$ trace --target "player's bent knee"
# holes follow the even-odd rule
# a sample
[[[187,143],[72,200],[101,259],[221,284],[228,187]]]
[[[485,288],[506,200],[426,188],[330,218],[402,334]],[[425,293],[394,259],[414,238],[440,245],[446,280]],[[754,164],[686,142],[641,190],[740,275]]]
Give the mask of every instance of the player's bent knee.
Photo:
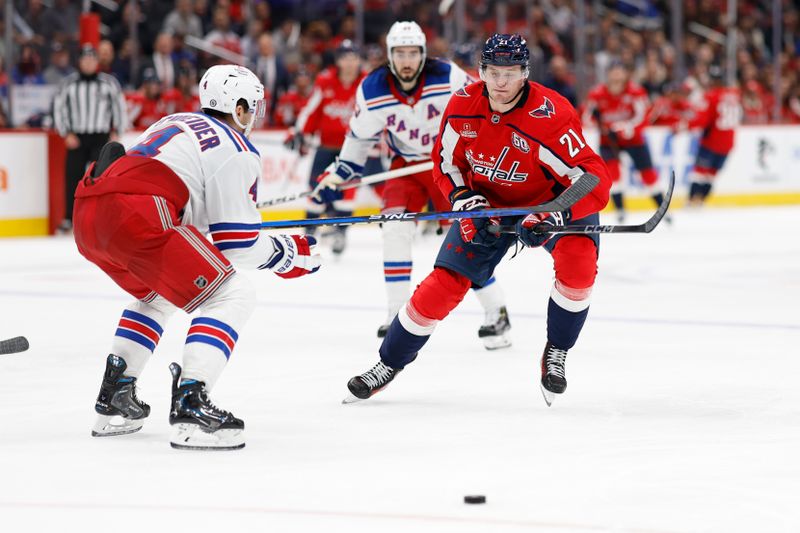
[[[658,174],[656,170],[651,168],[641,171],[641,178],[644,185],[651,186],[656,184],[658,180]]]
[[[240,324],[247,320],[255,309],[256,301],[256,290],[251,280],[238,273],[234,273],[204,303],[201,307],[204,313],[211,311],[222,314],[232,323]]]
[[[468,278],[447,268],[436,267],[417,288],[409,302],[416,312],[429,319],[442,320],[460,303],[472,284]]]
[[[583,236],[565,236],[560,239],[553,250],[554,268],[557,282],[567,287],[575,289],[592,288],[597,272],[597,249],[594,242],[590,238]]]

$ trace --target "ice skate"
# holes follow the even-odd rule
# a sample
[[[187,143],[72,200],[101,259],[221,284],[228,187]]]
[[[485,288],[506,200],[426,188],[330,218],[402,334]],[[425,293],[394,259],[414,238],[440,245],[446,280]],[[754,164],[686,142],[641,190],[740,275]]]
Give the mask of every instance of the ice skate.
[[[347,240],[346,235],[343,231],[337,229],[331,236],[331,250],[334,255],[338,256],[342,254],[346,248],[347,244]]]
[[[388,385],[401,370],[394,369],[379,361],[376,365],[366,372],[350,379],[347,385],[351,395],[344,399],[342,403],[347,404],[367,399],[383,389]]]
[[[507,310],[505,306],[495,309],[486,311],[485,320],[484,324],[479,328],[478,335],[487,350],[495,350],[511,346],[511,341],[508,333],[511,328]]]
[[[107,358],[107,362],[100,391],[95,404],[95,411],[99,414],[91,434],[95,437],[112,436],[128,434],[139,431],[150,412],[150,406],[136,398],[136,377],[122,376],[128,364],[121,357],[111,354]]]
[[[561,394],[566,390],[567,384],[565,376],[565,362],[568,351],[557,348],[548,342],[545,348],[541,361],[541,390],[548,407],[552,405],[554,399],[556,394]]]
[[[244,448],[244,422],[229,412],[220,409],[211,403],[204,382],[189,380],[181,384],[181,367],[176,363],[171,363],[170,368],[173,377],[172,396],[172,406],[169,417],[169,422],[174,428],[174,433],[171,439],[171,446],[176,449],[195,450],[231,450]]]

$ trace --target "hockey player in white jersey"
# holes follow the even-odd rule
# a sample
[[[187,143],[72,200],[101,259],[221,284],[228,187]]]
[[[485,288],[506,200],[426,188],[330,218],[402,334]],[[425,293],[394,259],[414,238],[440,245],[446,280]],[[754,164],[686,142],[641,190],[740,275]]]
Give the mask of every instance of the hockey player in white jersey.
[[[336,186],[361,175],[368,151],[377,142],[381,132],[386,131],[388,144],[393,153],[391,168],[395,169],[430,160],[430,155],[438,130],[442,114],[452,94],[471,81],[465,72],[450,62],[426,57],[426,37],[417,23],[404,21],[394,23],[386,37],[388,64],[373,70],[361,83],[356,94],[356,109],[349,123],[349,130],[337,161],[326,169],[317,179],[319,197],[328,203],[342,197]],[[388,309],[386,321],[378,330],[378,337],[383,337],[395,315],[409,297],[412,266],[412,242],[415,232],[415,222],[406,221],[383,224],[383,250]],[[386,182],[383,194],[383,213],[420,212],[431,199],[436,210],[450,210],[450,205],[433,182],[431,171]],[[473,287],[486,313],[485,321],[478,333],[488,350],[511,345],[507,335],[510,325],[501,290],[492,277],[483,287]]]
[[[120,144],[110,143],[78,187],[75,206],[75,238],[79,251],[137,299],[121,313],[96,405],[98,420],[92,433],[95,437],[138,432],[151,408],[136,397],[136,381],[158,343],[169,316],[179,307],[188,313],[197,310],[187,334],[183,352],[183,367],[174,362],[170,367],[173,377],[172,401],[169,420],[174,429],[171,446],[186,449],[234,449],[244,447],[244,421],[211,403],[208,394],[221,374],[254,307],[255,297],[252,285],[233,268],[268,269],[287,279],[315,272],[320,266],[320,257],[313,252],[315,239],[294,235],[260,235],[260,215],[255,205],[257,186],[261,176],[260,155],[247,138],[256,120],[263,115],[264,88],[252,71],[239,66],[227,65],[211,67],[200,80],[199,93],[203,112],[168,115],[146,130],[123,156]]]

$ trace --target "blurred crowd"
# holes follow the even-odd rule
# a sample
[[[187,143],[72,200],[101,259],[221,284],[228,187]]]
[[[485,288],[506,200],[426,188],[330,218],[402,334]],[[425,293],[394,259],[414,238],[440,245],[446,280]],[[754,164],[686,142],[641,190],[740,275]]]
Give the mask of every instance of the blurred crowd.
[[[263,80],[268,96],[268,128],[291,125],[317,74],[333,62],[333,52],[343,40],[357,38],[353,3],[343,0],[107,0],[90,8],[100,16],[101,41],[96,49],[101,71],[114,75],[124,90],[133,127],[143,128],[168,112],[197,109],[196,84],[204,69],[219,62],[243,62]],[[654,100],[677,82],[699,87],[705,86],[709,64],[725,65],[724,35],[728,21],[727,0],[701,0],[683,3],[683,43],[676,51],[669,34],[670,0],[606,1],[585,3],[588,23],[583,34],[587,45],[585,90],[603,81],[610,64],[623,63]],[[443,17],[439,13],[440,2],[417,0],[364,0],[364,68],[371,69],[385,62],[383,38],[392,21],[410,19],[419,23],[427,33],[429,55],[452,58],[472,71],[482,42],[497,29],[498,18],[507,21],[506,32],[519,32],[527,38],[532,51],[532,78],[556,89],[578,105],[581,88],[576,86],[575,29],[576,22],[575,1],[566,0],[472,0],[466,3],[464,42],[455,44],[444,36],[453,34],[453,9]],[[739,0],[737,18],[738,37],[737,74],[746,124],[800,123],[800,8],[798,0],[783,0],[779,118],[774,117],[771,1]],[[0,45],[0,128],[10,125],[5,103],[9,85],[56,85],[76,70],[82,0],[13,0],[18,16],[13,28],[13,65],[5,66],[5,42]],[[681,57],[686,75],[676,81],[673,68]],[[10,24],[0,19],[0,34],[4,34]]]

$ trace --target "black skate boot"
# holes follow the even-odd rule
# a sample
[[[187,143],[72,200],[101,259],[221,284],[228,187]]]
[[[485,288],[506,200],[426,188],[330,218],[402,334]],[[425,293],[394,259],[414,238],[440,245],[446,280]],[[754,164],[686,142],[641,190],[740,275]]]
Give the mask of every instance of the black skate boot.
[[[218,408],[210,402],[204,382],[190,380],[180,385],[181,366],[176,363],[171,363],[170,368],[173,377],[172,394],[172,406],[169,417],[169,424],[175,427],[175,432],[171,440],[171,446],[177,449],[200,450],[230,450],[243,448],[245,445],[243,432],[245,423],[229,412]]]
[[[507,310],[505,306],[496,309],[487,311],[484,324],[479,328],[478,335],[487,350],[495,350],[511,346],[511,340],[507,334],[511,328]]]
[[[99,414],[91,434],[96,437],[121,435],[133,433],[139,431],[150,412],[150,406],[136,398],[136,377],[122,376],[127,367],[126,362],[121,357],[111,354],[107,358],[107,362],[99,394],[95,404],[95,411]]]
[[[344,404],[352,403],[369,398],[387,386],[401,370],[394,369],[379,361],[376,365],[366,372],[349,380],[347,386],[352,395],[343,401]]]
[[[548,342],[545,348],[541,361],[541,390],[547,405],[550,407],[556,394],[561,394],[566,390],[567,384],[565,376],[565,362],[568,351],[557,348]]]

